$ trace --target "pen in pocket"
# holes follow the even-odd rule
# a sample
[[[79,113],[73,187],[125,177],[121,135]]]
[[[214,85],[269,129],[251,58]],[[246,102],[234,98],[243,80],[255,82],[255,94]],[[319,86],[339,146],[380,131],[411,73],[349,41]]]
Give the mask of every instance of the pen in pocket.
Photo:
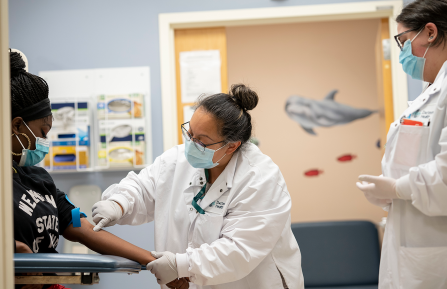
[[[417,126],[423,126],[424,124],[422,122],[408,119],[403,119],[402,121],[402,125]]]

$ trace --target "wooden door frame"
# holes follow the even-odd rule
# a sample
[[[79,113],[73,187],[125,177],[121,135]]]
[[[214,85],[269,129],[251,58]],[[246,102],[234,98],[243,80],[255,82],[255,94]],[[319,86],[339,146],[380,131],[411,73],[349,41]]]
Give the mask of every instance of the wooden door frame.
[[[159,14],[159,33],[161,80],[162,108],[163,118],[163,138],[164,150],[167,150],[178,144],[176,85],[174,34],[174,29],[228,26],[262,25],[271,24],[306,22],[384,18],[389,18],[390,35],[398,34],[395,19],[403,7],[403,1],[373,1],[369,2],[341,3],[337,4],[292,6],[268,8],[210,11]],[[398,117],[407,107],[408,93],[407,78],[399,63],[399,48],[395,45],[391,45],[391,61],[393,93],[394,116]],[[355,47],[355,37],[353,37],[353,47]]]
[[[9,53],[8,10],[8,0],[0,0],[0,109],[1,113],[0,118],[0,136],[3,141],[0,144],[0,161],[1,165],[0,170],[0,239],[0,289],[14,288],[14,272],[13,253],[14,249],[13,242],[13,220],[12,177],[11,132],[10,103],[10,76]]]

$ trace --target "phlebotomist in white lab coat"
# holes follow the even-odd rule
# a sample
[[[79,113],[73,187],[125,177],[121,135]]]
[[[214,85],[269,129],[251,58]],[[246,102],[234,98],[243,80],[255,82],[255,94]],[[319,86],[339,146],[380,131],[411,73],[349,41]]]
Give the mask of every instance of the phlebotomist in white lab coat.
[[[98,224],[97,228],[119,224],[137,225],[155,221],[155,248],[154,257],[159,258],[148,265],[148,269],[155,274],[159,284],[166,284],[178,278],[187,277],[190,281],[190,288],[268,289],[275,288],[304,288],[300,251],[291,229],[291,199],[284,179],[277,165],[254,145],[249,142],[252,130],[251,118],[248,110],[254,109],[258,102],[257,94],[244,85],[233,85],[230,94],[217,94],[200,100],[191,121],[181,126],[186,144],[174,147],[157,158],[152,165],[137,174],[131,172],[118,184],[112,185],[103,193],[102,200],[93,206],[93,220]]]
[[[356,183],[371,203],[386,208],[389,212],[382,250],[379,281],[379,288],[401,288],[405,289],[420,288],[426,289],[447,288],[447,107],[447,0],[418,0],[406,6],[397,18],[399,34],[395,38],[401,48],[400,61],[405,72],[417,79],[423,80],[431,84],[391,126],[387,138],[386,150],[382,162],[383,177],[365,176],[358,177],[363,183]]]

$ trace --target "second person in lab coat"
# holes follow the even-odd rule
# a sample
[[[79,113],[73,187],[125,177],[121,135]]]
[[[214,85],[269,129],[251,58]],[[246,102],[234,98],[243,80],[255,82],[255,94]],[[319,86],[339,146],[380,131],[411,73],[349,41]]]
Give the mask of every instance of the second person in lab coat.
[[[389,211],[382,249],[379,282],[379,288],[384,289],[398,288],[411,289],[419,288],[424,289],[447,288],[447,20],[447,0],[417,0],[406,6],[396,20],[398,24],[398,33],[395,37],[397,44],[401,50],[399,59],[404,71],[415,79],[424,80],[430,84],[391,126],[388,133],[385,153],[382,162],[383,176],[360,176],[361,183],[356,183],[371,203],[383,207]]]
[[[200,100],[191,121],[182,125],[185,144],[174,147],[157,158],[152,165],[137,174],[131,172],[118,184],[112,185],[103,193],[102,200],[93,206],[93,218],[99,228],[116,224],[137,225],[155,221],[155,249],[154,256],[158,259],[147,266],[155,275],[159,284],[165,284],[178,278],[189,277],[191,288],[229,288],[233,289],[252,288],[286,288],[295,289],[304,288],[300,251],[290,227],[291,199],[284,179],[277,165],[249,141],[252,131],[251,117],[248,111],[256,107],[258,100],[257,94],[245,85],[233,85],[229,94],[217,94]],[[270,137],[275,137],[273,130]]]

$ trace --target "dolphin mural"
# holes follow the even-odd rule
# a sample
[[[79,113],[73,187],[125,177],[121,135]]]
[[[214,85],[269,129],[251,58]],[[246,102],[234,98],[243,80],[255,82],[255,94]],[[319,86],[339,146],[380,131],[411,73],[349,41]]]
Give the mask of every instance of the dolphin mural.
[[[316,135],[313,129],[316,127],[328,127],[346,124],[359,119],[367,117],[373,113],[378,112],[374,110],[362,109],[355,108],[336,102],[334,99],[335,95],[339,90],[333,90],[322,100],[315,100],[297,96],[290,96],[287,101],[285,106],[285,110],[288,116],[299,124],[308,134]]]

